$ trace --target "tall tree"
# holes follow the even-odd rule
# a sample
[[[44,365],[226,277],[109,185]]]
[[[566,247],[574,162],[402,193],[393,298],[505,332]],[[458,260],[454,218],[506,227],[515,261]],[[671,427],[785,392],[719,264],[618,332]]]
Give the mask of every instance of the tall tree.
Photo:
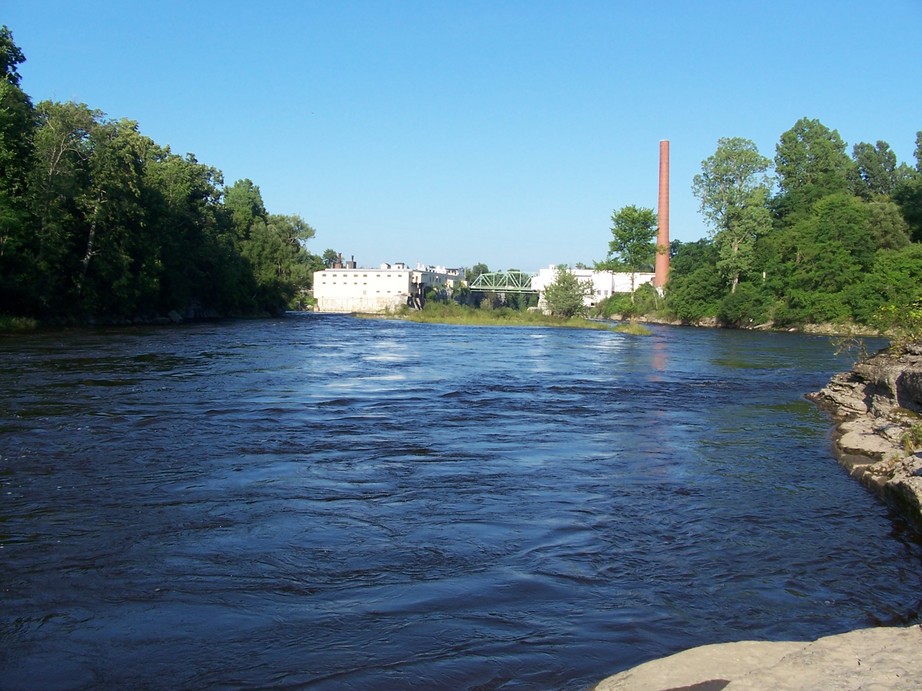
[[[700,203],[700,210],[712,227],[719,231],[727,229],[731,224],[731,216],[750,203],[753,192],[770,190],[771,180],[768,173],[772,161],[760,154],[757,147],[751,140],[735,137],[719,139],[716,152],[701,163],[701,173],[694,175],[692,189]]]
[[[869,213],[866,205],[848,192],[834,195],[828,195],[815,204],[810,215],[792,228],[796,246],[796,257],[787,286],[789,302],[798,314],[799,320],[811,322],[838,321],[848,318],[852,312],[847,299],[848,288],[858,283],[873,264],[875,253],[874,237],[869,228]]]
[[[742,207],[728,214],[728,227],[714,236],[714,242],[720,257],[717,263],[717,267],[724,279],[730,286],[730,293],[735,293],[741,277],[750,272],[754,265],[754,253],[757,240],[768,232],[772,225],[771,215],[765,204],[767,193],[763,190],[757,190],[751,194],[747,203]]]
[[[34,267],[31,257],[32,250],[28,216],[27,179],[31,164],[34,123],[32,102],[20,87],[18,67],[26,59],[14,42],[11,31],[5,25],[0,30],[0,304],[25,308],[33,294],[32,278]]]
[[[229,241],[227,224],[223,222],[224,211],[221,201],[223,179],[219,170],[201,163],[190,153],[184,157],[171,153],[170,148],[156,148],[151,150],[146,171],[149,196],[146,203],[149,211],[151,229],[158,239],[158,254],[156,259],[162,269],[158,283],[159,294],[156,307],[160,311],[192,309],[227,311],[233,307],[238,280],[238,272],[242,266],[233,253],[234,243]]]
[[[18,66],[27,60],[26,59],[20,48],[14,43],[12,32],[5,24],[0,29],[0,79],[19,88],[21,77],[18,71]]]
[[[609,250],[607,261],[599,267],[613,269],[620,266],[629,270],[631,274],[631,298],[633,303],[636,286],[636,273],[645,270],[652,270],[655,254],[654,239],[657,233],[657,217],[652,209],[630,205],[613,212],[611,230],[613,238],[609,243]]]
[[[882,197],[866,203],[869,217],[869,229],[873,236],[876,248],[881,249],[899,249],[911,243],[910,229],[898,205],[887,197]]]
[[[85,217],[78,200],[82,199],[91,181],[90,162],[94,152],[91,134],[103,120],[103,114],[83,104],[43,101],[36,105],[36,122],[34,164],[30,178],[32,211],[35,225],[32,237],[32,249],[36,270],[34,289],[42,311],[58,312],[77,302],[73,291],[78,270],[79,237],[83,232]]]
[[[897,203],[905,220],[909,226],[911,238],[915,242],[922,242],[922,131],[917,131],[916,136],[915,158],[916,162],[915,169],[909,171],[897,184],[892,196],[893,200]]]
[[[339,253],[335,250],[331,248],[327,248],[323,253],[321,257],[323,264],[325,268],[332,268],[339,260]]]
[[[753,250],[757,238],[767,232],[772,224],[766,205],[771,182],[767,172],[772,162],[760,154],[757,147],[751,140],[736,137],[720,139],[715,153],[702,162],[701,173],[694,176],[692,190],[699,200],[701,211],[711,226],[711,234],[720,256],[717,266],[734,293],[742,274],[751,268]]]
[[[726,292],[726,285],[716,267],[719,256],[712,242],[707,239],[702,239],[695,242],[685,243],[674,241],[673,256],[670,263],[670,270],[665,297],[665,305],[677,318],[687,323],[697,323],[704,317],[715,316],[721,299]]]
[[[792,128],[781,135],[780,141],[776,147],[775,167],[781,192],[778,202],[778,211],[783,216],[800,213],[807,214],[814,203],[824,196],[849,190],[850,171],[854,164],[846,153],[846,145],[836,130],[831,130],[816,119],[801,118]]]
[[[867,200],[892,193],[898,181],[897,159],[895,154],[886,142],[878,140],[875,145],[863,142],[854,145],[852,156],[855,164],[850,170],[851,183],[853,193]]]
[[[244,240],[248,238],[253,225],[259,221],[265,222],[268,214],[264,205],[260,190],[250,179],[242,179],[225,189],[224,198],[224,204],[231,217],[233,225],[239,239]]]

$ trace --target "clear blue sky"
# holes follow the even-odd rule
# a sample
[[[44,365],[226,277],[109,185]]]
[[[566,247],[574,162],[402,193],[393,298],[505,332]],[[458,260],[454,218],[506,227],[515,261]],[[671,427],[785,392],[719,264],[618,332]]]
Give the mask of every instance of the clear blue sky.
[[[559,0],[267,0],[260,2],[173,0],[0,0],[0,17],[26,56],[22,85],[34,100],[81,101],[113,118],[137,119],[144,135],[223,171],[227,184],[246,177],[259,186],[269,212],[301,214],[317,231],[310,250],[337,249],[366,267],[396,261],[534,271],[549,264],[591,262],[607,255],[612,211],[631,204],[656,209],[659,140],[671,140],[671,238],[692,241],[708,233],[691,190],[692,178],[723,136],[753,139],[763,154],[772,158],[780,135],[805,115],[838,130],[847,143],[888,141],[901,161],[912,162],[915,133],[922,125],[922,0],[624,1]]]

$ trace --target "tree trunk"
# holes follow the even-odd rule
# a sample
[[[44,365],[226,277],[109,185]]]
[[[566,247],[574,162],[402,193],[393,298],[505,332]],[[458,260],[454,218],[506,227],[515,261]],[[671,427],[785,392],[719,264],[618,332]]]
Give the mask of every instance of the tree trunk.
[[[88,236],[86,251],[81,263],[81,272],[77,284],[77,291],[78,295],[82,294],[82,291],[88,271],[89,264],[95,253],[95,235],[100,208],[105,196],[105,192],[100,189],[95,202],[93,216],[93,220],[90,226]]]

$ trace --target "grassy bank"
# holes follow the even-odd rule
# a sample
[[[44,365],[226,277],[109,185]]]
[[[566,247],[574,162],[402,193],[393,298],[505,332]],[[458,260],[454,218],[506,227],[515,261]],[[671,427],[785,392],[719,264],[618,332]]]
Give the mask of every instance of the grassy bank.
[[[22,317],[12,317],[4,315],[0,315],[0,333],[17,332],[33,330],[38,327],[38,322],[34,319]]]
[[[423,310],[402,309],[395,313],[391,313],[383,318],[396,318],[419,323],[433,323],[475,326],[534,326],[607,330],[613,330],[632,334],[647,335],[651,332],[643,326],[622,324],[617,326],[605,321],[598,321],[581,318],[562,318],[544,314],[537,311],[519,311],[507,308],[489,309],[481,309],[449,303],[437,303],[429,302]]]

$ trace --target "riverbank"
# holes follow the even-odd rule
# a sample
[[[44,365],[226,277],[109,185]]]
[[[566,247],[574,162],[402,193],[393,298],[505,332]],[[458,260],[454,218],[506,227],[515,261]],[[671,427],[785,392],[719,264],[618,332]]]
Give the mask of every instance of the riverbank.
[[[808,394],[807,398],[830,412],[836,423],[833,438],[833,447],[837,458],[850,474],[893,506],[918,530],[922,532],[922,413],[922,343],[899,350],[889,348],[856,363],[850,371],[834,375],[826,386],[817,392]]]

